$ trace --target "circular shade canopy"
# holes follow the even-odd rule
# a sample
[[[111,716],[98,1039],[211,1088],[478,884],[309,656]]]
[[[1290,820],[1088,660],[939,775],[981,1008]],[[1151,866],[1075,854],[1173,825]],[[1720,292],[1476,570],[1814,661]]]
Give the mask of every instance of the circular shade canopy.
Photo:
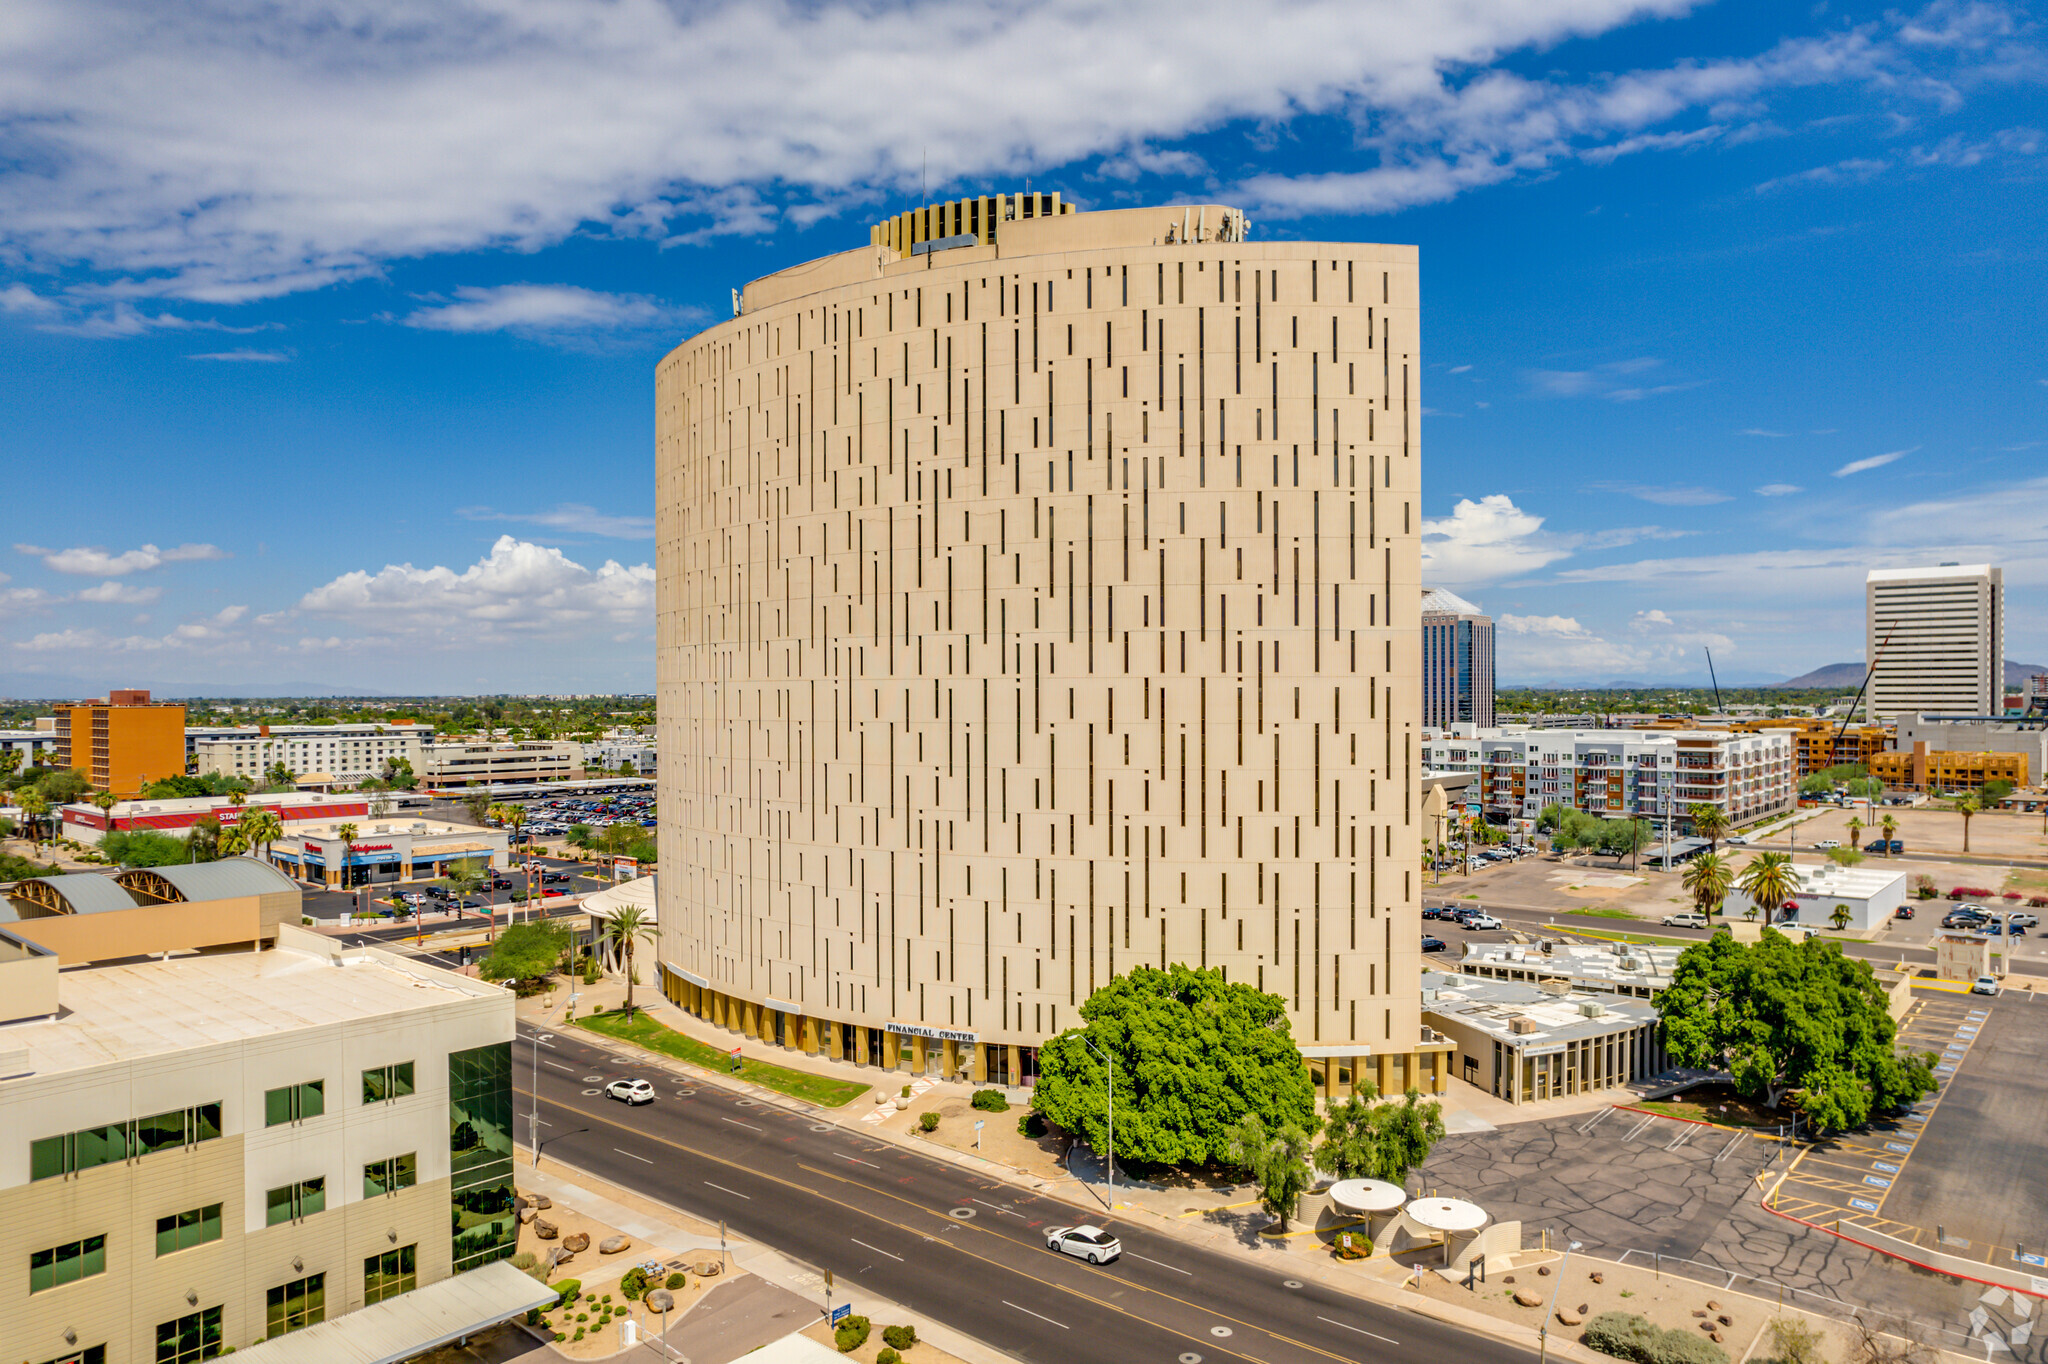
[[[1476,1230],[1486,1223],[1488,1216],[1478,1205],[1463,1200],[1440,1198],[1423,1198],[1409,1203],[1406,1209],[1407,1215],[1418,1224],[1433,1230],[1448,1232],[1460,1232]]]
[[[1401,1207],[1408,1200],[1405,1191],[1399,1186],[1386,1181],[1371,1179],[1347,1179],[1336,1184],[1328,1191],[1333,1204],[1347,1211],[1362,1213],[1375,1213],[1392,1211]]]

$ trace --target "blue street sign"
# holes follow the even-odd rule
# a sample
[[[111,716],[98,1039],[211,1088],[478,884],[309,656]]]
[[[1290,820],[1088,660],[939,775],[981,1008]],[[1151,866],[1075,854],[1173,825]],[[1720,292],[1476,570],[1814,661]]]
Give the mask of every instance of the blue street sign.
[[[832,1308],[829,1323],[835,1325],[851,1313],[851,1303],[846,1303]]]

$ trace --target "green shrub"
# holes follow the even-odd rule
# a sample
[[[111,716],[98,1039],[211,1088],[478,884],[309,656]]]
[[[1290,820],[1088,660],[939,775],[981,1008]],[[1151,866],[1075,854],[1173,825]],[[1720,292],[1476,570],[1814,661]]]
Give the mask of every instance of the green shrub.
[[[679,1291],[687,1288],[687,1276],[684,1272],[676,1271],[669,1274],[664,1286],[671,1291]]]
[[[553,1285],[558,1289],[557,1309],[567,1306],[576,1299],[580,1292],[580,1281],[576,1279],[565,1279]]]
[[[885,1346],[877,1355],[877,1364],[900,1364],[901,1357],[897,1350]]]
[[[1010,1105],[1002,1090],[991,1088],[976,1091],[971,1098],[971,1107],[977,1110],[993,1112],[1007,1111]]]
[[[1680,1330],[1671,1330],[1664,1333],[1659,1345],[1659,1364],[1728,1364],[1728,1354],[1699,1333]]]
[[[623,1296],[630,1301],[639,1301],[647,1287],[646,1276],[643,1270],[636,1266],[625,1273],[622,1277],[620,1286]]]
[[[917,1343],[917,1337],[913,1326],[905,1324],[886,1327],[883,1331],[883,1339],[887,1345],[899,1351],[909,1349]]]
[[[849,1353],[864,1344],[870,1336],[871,1324],[867,1317],[860,1315],[850,1315],[841,1321],[835,1330],[835,1344],[840,1352]]]
[[[1332,1248],[1334,1253],[1338,1258],[1346,1260],[1356,1260],[1366,1258],[1372,1254],[1373,1246],[1369,1237],[1361,1232],[1347,1230],[1338,1233]]]
[[[940,1121],[940,1114],[936,1112],[923,1112],[918,1119],[921,1130],[928,1133],[935,1131]]]
[[[905,1084],[901,1087],[900,1096],[908,1100],[912,1095],[912,1086],[909,1084]]]
[[[1607,1311],[1597,1316],[1588,1324],[1582,1337],[1585,1344],[1601,1352],[1641,1364],[1727,1364],[1727,1354],[1704,1337],[1684,1330],[1661,1330],[1640,1315]]]
[[[1019,1119],[1018,1128],[1019,1134],[1030,1139],[1044,1136],[1047,1130],[1044,1118],[1036,1112],[1029,1112]]]
[[[1767,1325],[1772,1339],[1772,1355],[1778,1364],[1824,1364],[1822,1333],[1812,1325],[1796,1318],[1781,1316],[1772,1319]]]

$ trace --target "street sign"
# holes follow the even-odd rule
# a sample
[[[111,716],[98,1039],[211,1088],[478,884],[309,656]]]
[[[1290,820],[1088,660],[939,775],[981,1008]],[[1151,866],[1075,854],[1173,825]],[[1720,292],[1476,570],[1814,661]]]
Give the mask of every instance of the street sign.
[[[832,1308],[829,1323],[835,1325],[851,1314],[851,1303],[846,1303]]]

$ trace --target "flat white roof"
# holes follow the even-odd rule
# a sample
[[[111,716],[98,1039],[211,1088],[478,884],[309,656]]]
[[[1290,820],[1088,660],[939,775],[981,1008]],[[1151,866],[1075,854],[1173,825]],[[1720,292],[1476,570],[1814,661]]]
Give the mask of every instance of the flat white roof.
[[[354,824],[356,841],[402,835],[431,838],[459,834],[468,837],[506,836],[503,829],[480,829],[474,826],[427,820],[410,820],[400,816],[365,816],[305,822],[291,831],[290,838],[338,838],[341,823]]]
[[[1905,873],[1881,868],[1857,867],[1843,868],[1831,863],[1821,864],[1793,864],[1792,869],[1800,884],[1799,894],[1820,896],[1839,895],[1855,898],[1867,898],[1885,891],[1905,879]]]
[[[1655,1007],[1647,1001],[1575,992],[1559,995],[1549,994],[1532,984],[1465,976],[1424,973],[1422,1011],[1470,1026],[1518,1046],[1537,1045],[1598,1035],[1651,1022],[1657,1017]],[[1534,1031],[1515,1031],[1512,1022],[1523,1018],[1535,1025]],[[1583,1005],[1599,1005],[1598,1013],[1586,1015]]]
[[[1988,577],[1993,570],[1993,565],[1980,563],[1888,569],[1874,569],[1867,571],[1867,583],[1899,581],[1955,579],[1974,577]]]
[[[512,1266],[509,1261],[497,1261],[273,1339],[242,1347],[239,1354],[258,1364],[397,1364],[555,1301],[558,1292]]]
[[[203,813],[233,807],[228,795],[120,801],[112,809],[113,818],[126,818],[134,815]],[[337,800],[366,801],[367,796],[326,794],[310,792],[288,792],[275,794],[249,794],[244,808],[263,807],[292,807],[334,804]],[[97,809],[86,802],[75,802],[65,808]]]
[[[382,1016],[505,993],[496,987],[375,949],[338,950],[339,967],[332,957],[286,947],[263,951],[180,956],[164,960],[66,970],[59,975],[60,1014],[56,1019],[15,1023],[0,1030],[0,1039],[9,1048],[26,1047],[34,1074],[83,1069]]]

